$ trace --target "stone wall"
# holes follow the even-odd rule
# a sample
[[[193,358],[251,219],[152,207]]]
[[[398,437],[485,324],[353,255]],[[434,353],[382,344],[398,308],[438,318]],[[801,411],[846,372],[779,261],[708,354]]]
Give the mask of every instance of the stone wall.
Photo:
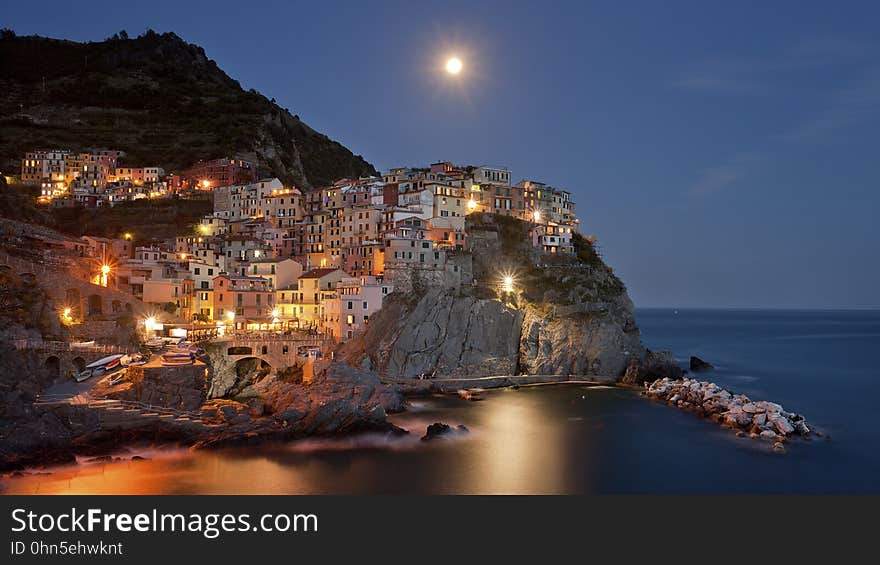
[[[181,366],[131,367],[127,368],[129,377],[133,385],[127,398],[153,405],[190,411],[199,409],[206,399],[210,372],[205,364],[197,362],[195,364]]]
[[[448,252],[446,264],[441,268],[435,268],[417,264],[386,264],[384,276],[386,281],[393,283],[395,289],[404,292],[418,292],[437,287],[455,288],[472,284],[473,280],[473,269],[472,254],[465,252]]]

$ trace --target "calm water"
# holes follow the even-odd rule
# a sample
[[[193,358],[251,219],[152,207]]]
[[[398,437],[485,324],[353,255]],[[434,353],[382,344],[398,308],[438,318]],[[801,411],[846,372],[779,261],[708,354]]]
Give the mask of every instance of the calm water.
[[[490,392],[483,402],[472,403],[447,396],[415,400],[412,411],[395,417],[395,422],[415,433],[399,441],[371,435],[340,441],[318,440],[260,449],[201,452],[142,450],[150,461],[84,465],[5,481],[6,492],[75,493],[839,493],[880,493],[880,428],[876,424],[876,352],[880,350],[880,312],[799,312],[680,310],[640,310],[637,316],[648,347],[673,350],[684,364],[693,353],[718,367],[705,377],[757,399],[775,400],[831,434],[832,440],[790,441],[784,454],[772,453],[766,443],[737,438],[730,432],[694,416],[642,398],[630,390],[573,386],[544,386]],[[438,420],[468,426],[473,432],[462,439],[423,443],[418,440],[428,423]]]

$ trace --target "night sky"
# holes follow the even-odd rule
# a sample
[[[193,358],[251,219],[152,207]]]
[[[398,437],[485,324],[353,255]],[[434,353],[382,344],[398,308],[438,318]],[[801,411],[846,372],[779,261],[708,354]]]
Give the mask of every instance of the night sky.
[[[880,118],[880,5],[875,3],[783,2],[485,2],[147,2],[18,2],[4,2],[0,24],[17,32],[78,40],[101,40],[124,28],[133,37],[148,29],[174,32],[199,46],[245,88],[255,88],[382,169],[400,165],[421,166],[437,160],[511,167],[514,179],[541,180],[573,191],[584,233],[596,235],[604,256],[626,283],[637,306],[808,307],[835,308],[880,307],[880,257],[876,216],[880,206]],[[463,59],[464,71],[454,78],[441,70],[450,54]]]

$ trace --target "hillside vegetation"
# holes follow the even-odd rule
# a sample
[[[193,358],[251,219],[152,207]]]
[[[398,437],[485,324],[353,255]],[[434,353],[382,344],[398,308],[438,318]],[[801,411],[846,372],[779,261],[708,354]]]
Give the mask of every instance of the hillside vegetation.
[[[232,156],[254,161],[264,173],[305,188],[324,185],[335,179],[376,173],[372,165],[337,142],[316,131],[288,111],[254,90],[246,91],[209,59],[201,47],[187,43],[173,33],[160,34],[150,31],[135,39],[117,35],[105,41],[84,43],[32,36],[17,37],[6,29],[0,38],[0,171],[17,171],[23,154],[30,149],[59,147],[80,150],[97,147],[125,150],[127,166],[160,165],[168,171],[179,171],[198,161]]]

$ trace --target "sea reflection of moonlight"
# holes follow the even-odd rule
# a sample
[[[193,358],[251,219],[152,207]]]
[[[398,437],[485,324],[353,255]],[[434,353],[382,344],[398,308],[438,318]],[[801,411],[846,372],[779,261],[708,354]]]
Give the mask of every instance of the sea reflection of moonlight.
[[[462,69],[463,65],[461,60],[456,57],[452,57],[446,61],[446,71],[451,74],[455,75],[460,73]]]

